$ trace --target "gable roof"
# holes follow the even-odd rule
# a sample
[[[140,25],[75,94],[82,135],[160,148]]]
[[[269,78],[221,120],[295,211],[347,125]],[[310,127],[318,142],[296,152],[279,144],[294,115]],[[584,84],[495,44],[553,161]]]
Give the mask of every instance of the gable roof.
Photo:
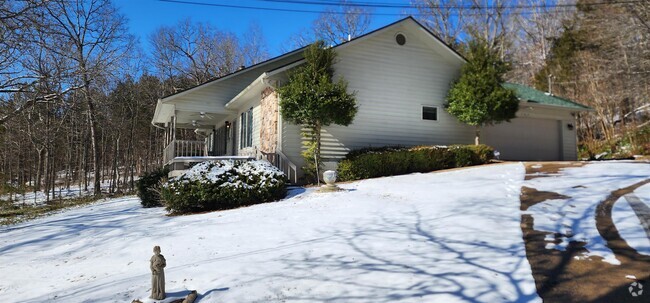
[[[594,110],[589,107],[570,100],[565,98],[560,97],[543,92],[524,85],[513,83],[503,83],[502,86],[508,89],[514,90],[516,95],[519,99],[524,100],[528,102],[551,106],[561,107],[579,110],[584,111],[589,111]]]
[[[301,52],[305,50],[307,46],[302,47],[283,54],[247,67],[238,70],[220,77],[217,77],[202,83],[179,91],[165,96],[159,99],[164,100],[184,94],[209,84],[217,82],[231,78],[249,71],[255,68],[261,67],[280,60],[291,56]]]
[[[177,92],[163,97],[161,99],[162,101],[166,101],[171,98],[179,96],[204,86],[230,78],[249,71],[252,69],[262,67],[269,64],[286,58],[300,52],[304,51],[308,46],[304,46],[259,63],[250,66],[220,77],[212,79],[200,84]],[[398,24],[407,21],[412,21],[461,60],[465,62],[467,61],[463,56],[437,36],[431,31],[411,16],[408,16],[362,35],[336,45],[332,48],[337,48],[357,42],[360,40]],[[298,60],[285,65],[291,65],[302,60]],[[276,70],[283,67],[274,68],[271,70]]]

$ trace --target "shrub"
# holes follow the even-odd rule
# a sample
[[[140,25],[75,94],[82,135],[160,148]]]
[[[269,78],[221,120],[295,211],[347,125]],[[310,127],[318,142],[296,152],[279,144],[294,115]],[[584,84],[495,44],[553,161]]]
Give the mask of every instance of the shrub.
[[[169,171],[165,168],[160,168],[150,172],[146,173],[139,178],[136,183],[137,195],[141,200],[141,204],[145,207],[153,207],[162,206],[160,194],[160,185],[167,176]]]
[[[494,150],[490,147],[486,145],[453,145],[448,148],[453,153],[454,163],[454,167],[462,167],[482,164],[488,162],[493,159],[494,155]]]
[[[285,174],[266,161],[208,161],[197,164],[182,175],[171,179],[161,187],[161,196],[168,211],[175,213],[183,213],[227,209],[278,200],[285,196],[287,182]]]
[[[641,128],[633,128],[625,130],[618,136],[609,140],[604,140],[586,139],[579,143],[578,150],[578,155],[580,159],[596,160],[613,159],[627,159],[631,158],[635,155],[646,155],[650,154],[650,126],[646,126]]]
[[[493,156],[493,149],[485,145],[455,145],[450,147],[437,146],[395,147],[370,148],[351,152],[338,164],[338,175],[341,181],[345,181],[404,174],[416,172],[427,172],[454,167],[459,167],[482,164],[490,161]]]

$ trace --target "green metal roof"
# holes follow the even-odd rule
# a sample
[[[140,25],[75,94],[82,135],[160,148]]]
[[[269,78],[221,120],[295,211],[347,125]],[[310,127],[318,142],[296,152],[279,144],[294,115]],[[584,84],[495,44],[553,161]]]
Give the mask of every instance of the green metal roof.
[[[502,86],[508,89],[514,90],[518,98],[525,101],[545,105],[562,107],[575,109],[580,110],[592,110],[591,108],[586,106],[567,99],[552,95],[549,95],[548,93],[537,90],[530,87],[519,84],[513,83],[503,83]]]

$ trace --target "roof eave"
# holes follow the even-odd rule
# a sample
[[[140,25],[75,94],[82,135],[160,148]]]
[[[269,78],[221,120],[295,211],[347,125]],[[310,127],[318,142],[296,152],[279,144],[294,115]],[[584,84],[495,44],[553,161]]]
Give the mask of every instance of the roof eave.
[[[268,76],[267,72],[263,73],[250,84],[245,88],[237,94],[237,95],[223,106],[227,109],[235,109],[244,99],[243,97],[251,91],[261,85],[264,85],[264,79]]]
[[[523,104],[529,106],[541,107],[542,108],[557,109],[569,111],[590,112],[594,112],[595,110],[591,108],[582,108],[565,106],[548,104],[541,103],[533,100],[526,100],[518,99],[520,100],[520,104]]]
[[[161,98],[162,102],[168,102],[187,94],[191,92],[209,85],[223,81],[249,71],[255,68],[259,67],[278,61],[295,54],[303,51],[307,47],[305,46],[267,60],[250,66],[246,68],[233,72],[224,76],[213,79],[192,87]]]

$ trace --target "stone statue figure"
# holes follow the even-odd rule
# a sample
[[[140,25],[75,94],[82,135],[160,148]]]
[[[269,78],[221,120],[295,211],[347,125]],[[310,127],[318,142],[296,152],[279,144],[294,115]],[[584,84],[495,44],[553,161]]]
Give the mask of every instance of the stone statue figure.
[[[161,252],[160,246],[155,246],[153,249],[154,254],[151,258],[150,263],[150,268],[152,273],[152,277],[151,281],[152,285],[151,294],[151,298],[159,300],[165,299],[165,286],[164,267],[166,267],[166,261],[163,255],[159,253]]]

